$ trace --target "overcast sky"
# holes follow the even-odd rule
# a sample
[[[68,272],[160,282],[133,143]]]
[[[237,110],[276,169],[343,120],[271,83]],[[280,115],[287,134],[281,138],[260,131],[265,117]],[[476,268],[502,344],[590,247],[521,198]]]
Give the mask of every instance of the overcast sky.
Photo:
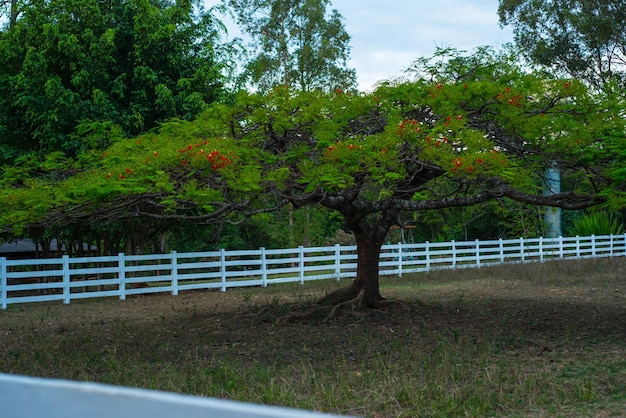
[[[471,51],[479,46],[486,45],[497,47],[513,39],[511,28],[501,29],[498,23],[497,9],[499,4],[498,0],[332,0],[332,8],[336,9],[343,15],[345,27],[351,38],[351,60],[349,65],[357,71],[358,82],[361,90],[368,90],[378,81],[394,78],[402,75],[404,70],[418,57],[431,55],[437,47],[452,47],[462,50]],[[206,0],[205,4],[209,7],[220,3],[220,0]]]

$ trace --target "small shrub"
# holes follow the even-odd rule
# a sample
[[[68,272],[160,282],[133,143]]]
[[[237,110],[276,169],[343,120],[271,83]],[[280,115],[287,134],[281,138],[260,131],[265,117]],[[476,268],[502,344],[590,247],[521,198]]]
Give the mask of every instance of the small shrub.
[[[608,235],[613,234],[615,235],[624,233],[624,225],[618,218],[611,213],[605,212],[590,212],[592,213],[587,213],[575,219],[571,228],[570,229],[570,235],[588,236],[593,235]]]

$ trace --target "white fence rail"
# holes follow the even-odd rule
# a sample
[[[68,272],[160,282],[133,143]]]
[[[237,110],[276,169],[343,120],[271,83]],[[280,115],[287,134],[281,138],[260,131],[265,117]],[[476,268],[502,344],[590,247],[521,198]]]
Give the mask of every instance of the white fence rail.
[[[336,245],[328,247],[226,251],[225,250],[197,253],[177,253],[145,255],[120,255],[105,257],[89,257],[19,260],[9,260],[0,257],[0,304],[3,310],[10,304],[61,300],[67,304],[74,299],[113,297],[124,299],[129,295],[165,292],[175,295],[182,291],[197,289],[217,289],[224,291],[231,287],[264,286],[271,284],[352,277],[356,275],[357,247]],[[557,259],[626,256],[626,235],[521,239],[435,243],[395,244],[382,246],[379,268],[380,275],[397,275],[446,268],[464,268],[515,262],[540,262]]]
[[[86,382],[79,382],[0,374],[0,402],[4,418],[111,418],[133,418],[140,417],[163,418],[177,417],[194,418],[340,418],[340,416],[309,411],[211,398],[115,386]]]

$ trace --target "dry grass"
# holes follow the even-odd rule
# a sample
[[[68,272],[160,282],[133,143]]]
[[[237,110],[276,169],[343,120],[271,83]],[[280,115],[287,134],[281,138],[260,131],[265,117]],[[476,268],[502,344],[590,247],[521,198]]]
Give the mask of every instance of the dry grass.
[[[324,321],[324,315],[286,325],[276,325],[276,319],[338,286],[333,282],[273,286],[269,288],[185,293],[179,296],[155,295],[120,301],[112,299],[85,301],[69,305],[43,304],[12,306],[0,314],[0,372],[102,382],[373,417],[454,416],[626,416],[626,259],[613,259],[561,262],[436,272],[401,278],[382,278],[383,294],[395,301],[382,310]]]

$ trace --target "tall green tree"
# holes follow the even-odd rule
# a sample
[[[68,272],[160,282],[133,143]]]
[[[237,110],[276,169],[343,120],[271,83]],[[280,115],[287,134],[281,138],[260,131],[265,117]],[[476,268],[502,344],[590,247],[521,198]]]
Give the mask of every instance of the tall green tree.
[[[250,37],[251,58],[246,66],[246,73],[253,85],[263,91],[267,91],[276,85],[282,85],[305,91],[313,89],[331,90],[352,88],[355,84],[355,69],[346,68],[350,53],[350,37],[344,28],[341,14],[335,9],[329,10],[331,0],[223,0],[234,12],[237,23]]]
[[[12,162],[15,157],[29,151],[62,151],[74,155],[82,145],[69,137],[83,120],[110,121],[122,127],[125,133],[131,136],[150,129],[170,118],[190,119],[207,108],[210,103],[223,97],[223,74],[224,57],[220,55],[220,37],[222,26],[210,13],[199,12],[192,1],[118,0],[107,2],[92,0],[34,0],[25,7],[14,25],[0,33],[0,161]]]
[[[531,61],[545,66],[558,73],[566,73],[573,77],[586,81],[596,86],[600,86],[611,80],[619,80],[623,85],[626,81],[626,2],[622,0],[500,0],[499,5],[500,24],[513,26],[516,43]]]
[[[119,141],[88,167],[64,180],[33,180],[21,185],[3,186],[0,196],[0,222],[4,231],[18,233],[51,225],[92,225],[136,219],[183,219],[196,222],[237,221],[289,204],[296,208],[319,204],[342,215],[346,229],[354,234],[357,246],[357,277],[350,285],[328,295],[322,302],[335,302],[338,309],[351,305],[362,308],[377,307],[382,298],[378,277],[379,252],[391,226],[401,221],[403,212],[417,212],[420,217],[429,211],[511,200],[531,205],[581,209],[607,201],[599,195],[607,150],[601,146],[606,138],[623,134],[624,119],[579,81],[546,78],[543,73],[528,73],[508,59],[485,50],[470,57],[455,56],[421,61],[414,69],[428,75],[411,82],[382,84],[373,94],[353,95],[276,88],[269,94],[241,94],[234,105],[216,104],[192,122],[169,122],[158,131],[129,141]],[[564,182],[561,193],[544,197],[539,174],[546,164],[558,163]],[[57,170],[50,161],[50,172]]]

